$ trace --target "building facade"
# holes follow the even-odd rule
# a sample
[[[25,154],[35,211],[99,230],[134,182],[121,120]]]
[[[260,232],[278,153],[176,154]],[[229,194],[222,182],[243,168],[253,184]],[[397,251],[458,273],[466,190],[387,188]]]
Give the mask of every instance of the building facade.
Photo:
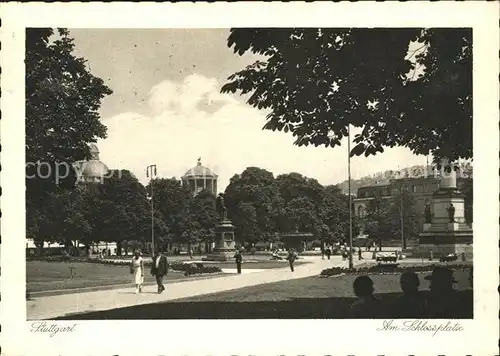
[[[212,194],[217,195],[217,184],[218,176],[213,171],[206,167],[201,164],[201,158],[199,158],[196,166],[188,170],[185,175],[181,177],[182,185],[187,186],[192,193],[196,195],[203,190],[209,190]]]
[[[426,203],[431,202],[433,193],[439,188],[440,181],[439,177],[433,176],[424,176],[413,178],[397,178],[361,187],[358,189],[356,198],[353,201],[355,215],[359,220],[362,228],[367,214],[367,210],[369,202],[377,197],[384,199],[390,199],[400,195],[400,192],[408,192],[412,197],[415,203],[414,211],[417,215],[419,233],[422,231],[425,220],[424,214]],[[472,185],[472,178],[457,178],[457,188],[463,191]]]

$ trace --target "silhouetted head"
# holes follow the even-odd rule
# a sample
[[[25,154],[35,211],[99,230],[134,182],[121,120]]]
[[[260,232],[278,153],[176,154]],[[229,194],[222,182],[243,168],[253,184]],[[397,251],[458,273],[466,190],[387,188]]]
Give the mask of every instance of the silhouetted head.
[[[400,285],[403,292],[406,293],[417,292],[420,284],[420,282],[419,278],[417,274],[413,272],[405,272],[401,275],[400,280]]]
[[[137,257],[135,258],[140,257],[141,253],[141,251],[140,250],[136,250],[134,254],[134,256]]]
[[[443,267],[436,267],[433,271],[431,275],[425,277],[425,279],[430,281],[430,288],[431,292],[447,292],[453,289],[453,283],[456,283],[456,281],[453,277],[453,272],[451,269]]]
[[[363,297],[367,297],[372,295],[374,290],[373,286],[373,282],[370,277],[366,276],[359,276],[354,280],[353,285],[354,292],[356,296],[360,298]]]

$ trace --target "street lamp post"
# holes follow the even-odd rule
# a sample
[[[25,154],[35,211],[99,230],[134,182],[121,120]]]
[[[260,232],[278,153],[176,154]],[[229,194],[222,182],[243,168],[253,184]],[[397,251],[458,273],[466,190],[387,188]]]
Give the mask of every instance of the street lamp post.
[[[146,167],[146,177],[150,177],[151,197],[151,255],[154,256],[154,198],[153,179],[157,173],[156,165],[154,164]]]
[[[349,269],[352,270],[353,268],[353,251],[352,230],[352,208],[351,185],[351,173],[350,166],[351,162],[350,157],[350,125],[348,125],[348,145],[347,143],[348,151],[348,184],[349,206]]]

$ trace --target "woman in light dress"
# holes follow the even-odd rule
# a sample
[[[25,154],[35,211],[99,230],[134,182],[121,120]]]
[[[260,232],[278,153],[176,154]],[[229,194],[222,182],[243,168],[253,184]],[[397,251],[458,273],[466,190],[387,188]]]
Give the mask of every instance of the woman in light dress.
[[[134,255],[131,265],[131,274],[133,274],[134,278],[134,282],[136,286],[136,294],[142,292],[142,286],[144,282],[144,262],[141,256],[141,251],[137,250]]]

